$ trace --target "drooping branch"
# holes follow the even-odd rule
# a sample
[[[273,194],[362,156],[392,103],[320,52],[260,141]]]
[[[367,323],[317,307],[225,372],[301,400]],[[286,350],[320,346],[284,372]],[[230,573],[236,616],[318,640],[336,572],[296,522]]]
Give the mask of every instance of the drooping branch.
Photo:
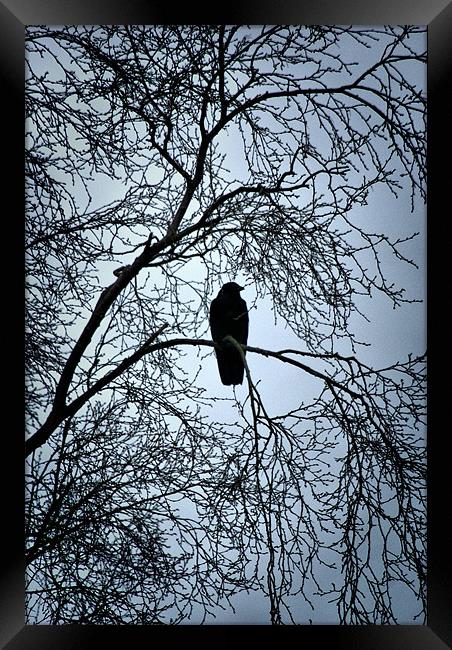
[[[212,341],[200,339],[175,338],[157,343],[153,343],[168,325],[164,324],[134,353],[119,363],[117,367],[93,384],[88,390],[68,404],[60,405],[54,408],[41,428],[26,441],[26,457],[45,443],[53,432],[67,417],[71,417],[91,398],[106,388],[125,371],[144,357],[157,351],[178,347],[189,346],[201,346],[214,348],[216,344]],[[289,354],[302,355],[307,353],[295,350],[273,351],[243,344],[241,349],[292,365],[324,383],[326,387],[335,388],[347,394],[350,398],[362,401],[367,410],[369,417],[373,419],[371,409],[362,393],[352,389],[345,383],[338,381],[331,376],[289,356]],[[344,361],[350,365],[350,358],[345,358],[338,355],[315,354],[309,353],[310,359]],[[363,366],[366,372],[375,372]],[[353,358],[356,364],[360,363]],[[385,437],[383,429],[381,434]]]

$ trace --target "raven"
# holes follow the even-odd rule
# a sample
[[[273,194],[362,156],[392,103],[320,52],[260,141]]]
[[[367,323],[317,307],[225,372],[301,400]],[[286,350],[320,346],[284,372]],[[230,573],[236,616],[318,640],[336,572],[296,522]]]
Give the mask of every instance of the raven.
[[[232,343],[222,340],[228,335],[232,336],[238,343],[246,345],[248,337],[248,326],[249,322],[247,304],[240,296],[240,291],[244,288],[233,282],[228,282],[221,289],[216,298],[212,300],[210,311],[210,326],[213,341],[219,346],[215,350],[221,380],[224,385],[230,385],[243,384],[244,365],[239,352]]]

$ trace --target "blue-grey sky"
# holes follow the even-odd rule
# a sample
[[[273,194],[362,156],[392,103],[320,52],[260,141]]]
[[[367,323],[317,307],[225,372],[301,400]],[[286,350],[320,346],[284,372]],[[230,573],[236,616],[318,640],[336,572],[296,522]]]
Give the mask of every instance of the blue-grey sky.
[[[369,193],[367,205],[353,207],[350,218],[366,225],[371,232],[381,232],[391,237],[408,237],[414,232],[419,232],[419,236],[405,245],[404,252],[417,263],[417,268],[400,262],[390,252],[381,254],[387,277],[404,288],[408,296],[421,301],[394,309],[386,296],[376,293],[370,297],[357,297],[357,305],[367,315],[368,321],[356,314],[350,318],[350,329],[370,347],[357,347],[357,356],[364,362],[376,368],[407,359],[408,354],[419,354],[425,351],[426,343],[425,301],[426,297],[426,210],[422,202],[417,198],[412,213],[408,185],[395,197],[385,186],[379,186]],[[298,369],[255,354],[248,354],[248,363],[254,382],[258,381],[261,394],[269,413],[273,414],[286,412],[299,406],[300,402],[310,403],[320,391],[319,382]],[[229,279],[247,285],[242,295],[250,308],[249,345],[272,350],[291,348],[305,351],[304,343],[285,325],[283,318],[275,316],[270,296],[259,297],[250,277],[243,273]],[[213,351],[209,348],[187,348],[182,366],[188,373],[199,366],[198,384],[204,387],[206,395],[229,399],[232,395],[232,389],[221,384]],[[237,595],[233,601],[236,611],[218,609],[215,618],[207,618],[206,623],[225,624],[264,624],[269,622],[268,601],[259,593]],[[123,196],[127,190],[127,181],[109,180],[105,175],[97,174],[88,182],[92,199],[91,209],[109,204]],[[241,141],[232,128],[221,142],[222,149],[227,155],[227,166],[237,178],[248,173],[243,162]],[[292,603],[301,623],[335,623],[337,619],[336,606],[323,604],[312,611],[303,601]],[[239,416],[234,402],[219,401],[208,408],[209,417],[219,421],[232,421]],[[114,281],[112,271],[119,266],[133,261],[133,254],[114,262],[105,262],[98,267],[99,292]],[[403,593],[395,607],[400,616],[399,622],[409,624],[417,610],[417,604]],[[348,53],[350,60],[358,64],[356,74],[375,59],[375,51],[356,47]],[[205,269],[195,261],[186,265],[183,273],[201,282],[205,280]],[[82,310],[72,330],[75,337],[86,322],[87,312]],[[207,310],[204,321],[197,334],[203,338],[209,338]],[[247,388],[245,384],[236,388],[236,394],[239,401],[247,396]],[[407,75],[422,74],[422,79],[417,81],[425,86],[425,72],[407,68]],[[222,284],[210,278],[213,299]],[[47,70],[51,62],[35,60],[32,64]],[[346,353],[350,351],[345,343],[339,343],[337,351]],[[332,574],[323,568],[325,581],[331,580]],[[196,611],[189,623],[199,623]],[[318,141],[312,143],[321,147],[321,134]]]

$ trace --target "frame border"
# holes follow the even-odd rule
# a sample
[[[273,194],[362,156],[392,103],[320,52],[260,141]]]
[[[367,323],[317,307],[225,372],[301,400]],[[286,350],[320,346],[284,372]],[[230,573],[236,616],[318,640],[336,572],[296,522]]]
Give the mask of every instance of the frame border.
[[[267,625],[150,626],[40,626],[24,625],[25,611],[23,516],[24,508],[23,463],[24,453],[23,379],[24,302],[18,299],[17,284],[25,285],[23,258],[16,254],[6,268],[9,276],[4,284],[8,338],[4,339],[15,356],[7,366],[8,394],[15,400],[10,427],[4,427],[9,478],[4,497],[6,532],[1,540],[8,570],[1,576],[0,644],[11,650],[93,648],[108,641],[128,643],[186,641],[215,641],[220,638],[252,641],[269,639],[268,634],[289,640],[288,634],[303,642],[323,645],[329,642],[338,648],[370,650],[442,650],[452,646],[450,576],[446,575],[452,543],[443,523],[447,517],[446,476],[450,469],[450,455],[442,450],[446,436],[442,436],[441,416],[446,403],[439,359],[445,354],[444,336],[439,319],[434,317],[435,290],[448,279],[446,239],[440,237],[430,222],[444,211],[445,191],[450,175],[441,158],[446,135],[450,133],[450,118],[444,98],[446,84],[452,77],[452,5],[446,0],[382,0],[378,3],[355,3],[351,0],[305,0],[302,7],[296,0],[284,0],[278,5],[270,0],[251,0],[219,8],[218,16],[213,6],[177,8],[162,1],[127,0],[0,0],[0,62],[4,133],[9,139],[4,156],[7,166],[6,189],[12,208],[5,211],[6,241],[14,252],[23,250],[24,203],[23,188],[24,40],[25,25],[34,24],[168,24],[176,18],[180,24],[207,24],[215,22],[227,24],[423,24],[428,26],[428,175],[429,181],[427,214],[429,218],[427,245],[428,276],[427,335],[429,351],[428,416],[428,624],[397,626],[342,626],[334,625],[290,626],[274,629]]]

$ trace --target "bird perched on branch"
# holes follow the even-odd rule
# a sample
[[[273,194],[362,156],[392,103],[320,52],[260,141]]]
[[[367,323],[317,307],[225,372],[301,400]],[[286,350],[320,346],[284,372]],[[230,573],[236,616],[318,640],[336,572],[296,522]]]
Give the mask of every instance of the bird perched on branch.
[[[210,312],[210,326],[213,341],[217,344],[215,349],[219,371],[222,383],[226,385],[242,384],[244,373],[244,363],[240,352],[231,341],[224,341],[225,337],[232,337],[240,344],[246,345],[248,337],[248,329],[249,321],[247,305],[240,295],[243,287],[234,282],[228,282],[222,287],[217,296],[211,303]]]

